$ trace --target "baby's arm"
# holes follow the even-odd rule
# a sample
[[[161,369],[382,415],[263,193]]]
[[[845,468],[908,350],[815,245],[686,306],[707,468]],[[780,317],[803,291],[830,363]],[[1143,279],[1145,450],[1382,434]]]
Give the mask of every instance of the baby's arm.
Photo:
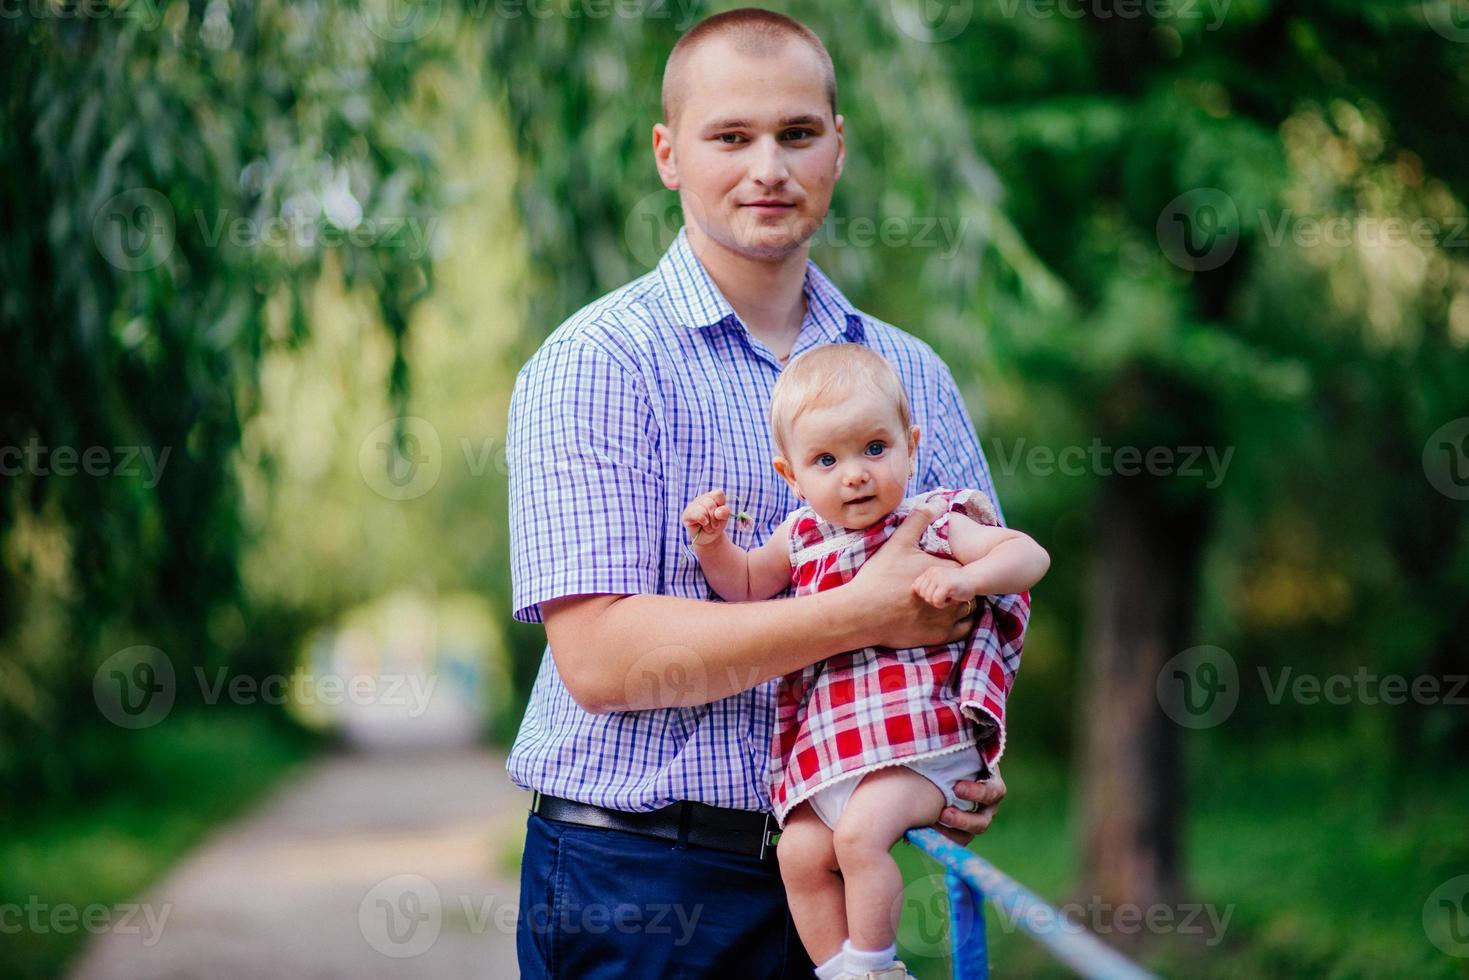
[[[788,548],[789,536],[789,519],[775,529],[765,544],[747,552],[733,543],[724,532],[731,512],[721,489],[698,496],[684,511],[680,520],[691,535],[691,545],[707,581],[717,594],[730,602],[768,599],[790,585],[791,573]]]
[[[980,595],[1001,595],[1024,592],[1038,583],[1049,567],[1050,559],[1046,550],[1026,534],[1012,529],[981,524],[959,513],[949,515],[948,540],[954,556],[963,567],[939,567],[927,569],[913,583],[913,592],[930,604],[940,608],[961,603]]]

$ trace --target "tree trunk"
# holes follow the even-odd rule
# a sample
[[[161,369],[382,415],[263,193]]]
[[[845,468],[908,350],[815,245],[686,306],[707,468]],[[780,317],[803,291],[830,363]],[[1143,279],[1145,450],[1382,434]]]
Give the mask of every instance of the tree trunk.
[[[1165,715],[1157,697],[1156,680],[1165,663],[1184,648],[1192,611],[1203,533],[1202,508],[1190,505],[1174,511],[1154,493],[1160,486],[1145,479],[1113,478],[1104,480],[1095,524],[1099,548],[1088,603],[1088,679],[1080,700],[1083,709],[1080,783],[1084,834],[1084,897],[1103,913],[1123,902],[1146,906],[1174,901],[1181,891],[1179,840],[1182,798],[1178,768],[1178,727]]]

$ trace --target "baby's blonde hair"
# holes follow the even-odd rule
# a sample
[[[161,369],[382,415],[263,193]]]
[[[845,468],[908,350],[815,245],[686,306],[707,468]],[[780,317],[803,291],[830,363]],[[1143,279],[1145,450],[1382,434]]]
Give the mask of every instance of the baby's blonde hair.
[[[838,343],[817,347],[794,358],[779,376],[772,392],[769,417],[776,446],[781,455],[786,455],[791,428],[801,413],[810,408],[839,401],[856,391],[869,391],[890,401],[896,407],[905,440],[909,438],[911,415],[909,402],[900,379],[888,361],[867,347],[854,343]]]

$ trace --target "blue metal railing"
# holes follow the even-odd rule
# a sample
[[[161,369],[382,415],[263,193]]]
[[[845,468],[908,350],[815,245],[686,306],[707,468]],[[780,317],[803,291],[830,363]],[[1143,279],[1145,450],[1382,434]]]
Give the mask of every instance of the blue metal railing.
[[[923,828],[908,831],[905,838],[943,866],[950,905],[950,935],[954,980],[989,980],[987,943],[983,903],[986,898],[994,902],[1007,917],[1036,938],[1050,953],[1084,977],[1105,980],[1155,980],[1151,975],[1071,922],[1055,909],[976,854],[956,844],[932,829]]]

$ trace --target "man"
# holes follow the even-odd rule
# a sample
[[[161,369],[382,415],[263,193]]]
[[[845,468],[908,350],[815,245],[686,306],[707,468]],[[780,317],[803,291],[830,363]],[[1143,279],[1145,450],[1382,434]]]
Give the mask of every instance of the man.
[[[558,328],[519,374],[511,406],[508,444],[514,616],[545,625],[549,643],[507,768],[514,782],[534,792],[523,861],[518,949],[523,976],[812,976],[790,919],[771,842],[765,769],[772,734],[775,678],[831,655],[869,645],[908,647],[962,637],[976,623],[974,606],[938,611],[913,596],[910,583],[937,559],[917,549],[925,518],[911,518],[850,583],[828,593],[739,604],[715,602],[685,546],[678,514],[695,494],[719,486],[737,498],[739,544],[757,544],[798,504],[770,463],[774,452],[765,417],[771,388],[789,358],[821,343],[862,342],[887,357],[900,373],[923,435],[912,493],[942,485],[994,489],[952,374],[926,344],[855,309],[808,258],[809,240],[826,215],[846,153],[830,57],[810,29],[769,10],[740,9],[708,18],[681,37],[664,68],[663,123],[653,127],[654,160],[665,186],[679,191],[687,224],[654,271],[583,308]],[[986,828],[1006,788],[997,772],[984,782],[959,782],[956,795],[979,804],[976,813],[946,809],[943,830],[962,842]],[[983,600],[1009,610],[1013,596]]]

